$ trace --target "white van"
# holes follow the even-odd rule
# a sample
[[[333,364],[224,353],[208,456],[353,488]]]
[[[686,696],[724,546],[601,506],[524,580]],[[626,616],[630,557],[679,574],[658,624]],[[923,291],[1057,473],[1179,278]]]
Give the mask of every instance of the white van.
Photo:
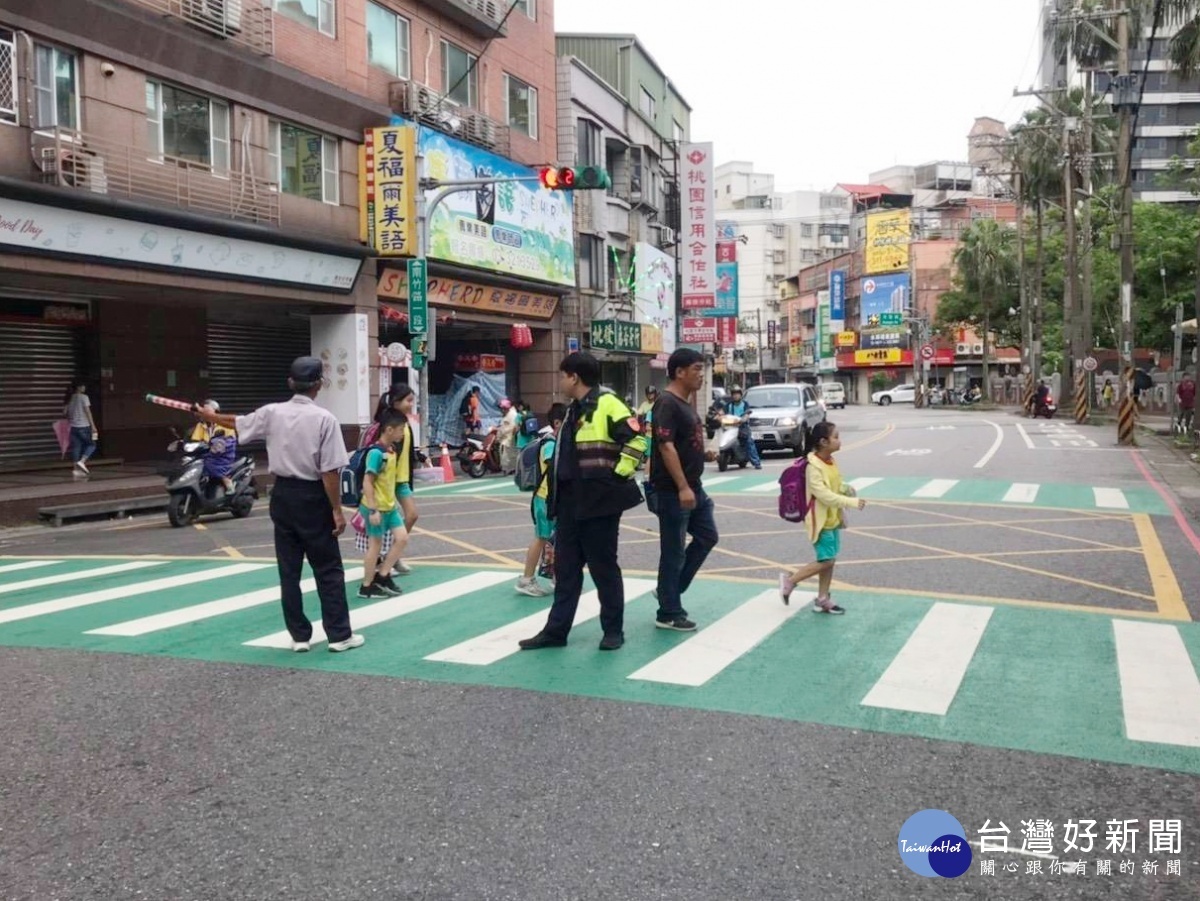
[[[843,384],[836,382],[828,382],[820,384],[820,392],[827,408],[833,407],[844,409],[846,405],[845,390]]]

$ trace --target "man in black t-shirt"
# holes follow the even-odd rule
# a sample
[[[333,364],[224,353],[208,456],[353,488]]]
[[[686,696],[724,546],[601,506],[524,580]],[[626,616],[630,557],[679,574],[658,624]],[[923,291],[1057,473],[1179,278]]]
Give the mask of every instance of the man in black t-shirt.
[[[650,481],[657,495],[657,513],[660,525],[660,557],[656,595],[659,603],[655,626],[676,631],[694,631],[697,625],[689,619],[681,599],[718,539],[713,503],[704,491],[701,482],[706,460],[713,459],[713,453],[706,452],[704,424],[692,405],[692,398],[701,387],[704,373],[704,357],[694,349],[682,348],[671,354],[667,368],[670,383],[655,405],[651,417],[653,431]]]

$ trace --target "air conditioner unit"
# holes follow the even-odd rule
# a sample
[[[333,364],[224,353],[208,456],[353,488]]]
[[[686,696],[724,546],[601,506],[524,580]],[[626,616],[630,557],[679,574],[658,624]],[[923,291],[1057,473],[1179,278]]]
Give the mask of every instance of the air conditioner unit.
[[[497,142],[498,131],[495,123],[484,115],[475,114],[468,117],[467,122],[467,134],[470,139],[489,148],[494,147]]]
[[[974,344],[972,350],[973,354],[981,355],[983,351],[983,347],[982,343],[977,343],[979,344]]]
[[[496,0],[475,0],[474,4],[477,10],[483,15],[493,21],[499,21],[500,16]]]
[[[432,89],[416,82],[393,82],[389,88],[389,105],[395,111],[403,115],[418,117],[424,117],[433,114],[437,108],[437,94]]]
[[[218,30],[228,33],[240,33],[242,16],[243,0],[204,0],[201,9],[201,16],[205,21],[217,26]]]
[[[676,242],[676,234],[673,228],[662,226],[659,229],[659,241],[660,245],[665,246],[674,245]]]
[[[971,345],[966,343],[958,343],[956,346],[956,354],[960,356],[966,356],[970,355],[971,349]]]

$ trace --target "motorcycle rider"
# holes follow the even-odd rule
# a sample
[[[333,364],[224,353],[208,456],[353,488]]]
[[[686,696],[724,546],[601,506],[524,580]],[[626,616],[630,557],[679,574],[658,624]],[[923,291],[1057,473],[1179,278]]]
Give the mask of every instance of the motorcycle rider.
[[[756,470],[761,470],[762,466],[757,447],[752,437],[749,422],[750,405],[743,398],[742,387],[736,386],[731,389],[731,399],[725,410],[726,415],[737,416],[741,421],[738,431],[738,440],[745,451],[750,462]]]
[[[208,446],[208,451],[203,459],[204,472],[209,478],[219,480],[223,486],[226,494],[232,493],[235,485],[229,476],[236,459],[237,440],[236,431],[214,423],[209,423],[202,420],[196,424],[189,438],[191,442],[202,442]],[[215,414],[220,412],[220,404],[212,399],[207,399],[201,408]]]
[[[1045,408],[1050,391],[1044,380],[1039,380],[1038,385],[1034,397],[1034,417]]]

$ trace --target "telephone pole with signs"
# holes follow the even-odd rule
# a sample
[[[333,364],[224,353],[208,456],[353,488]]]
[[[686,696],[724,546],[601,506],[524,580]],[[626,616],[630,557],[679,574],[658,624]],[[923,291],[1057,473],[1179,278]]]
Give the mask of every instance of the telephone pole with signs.
[[[1130,70],[1130,11],[1122,6],[1122,0],[1113,0],[1117,16],[1118,63],[1119,72],[1113,88],[1113,101],[1119,112],[1118,169],[1118,182],[1121,194],[1120,223],[1120,290],[1121,324],[1120,333],[1121,387],[1118,420],[1118,442],[1124,445],[1134,445],[1135,403],[1133,392],[1133,285],[1134,277],[1132,159],[1132,118],[1139,99],[1136,81]]]

